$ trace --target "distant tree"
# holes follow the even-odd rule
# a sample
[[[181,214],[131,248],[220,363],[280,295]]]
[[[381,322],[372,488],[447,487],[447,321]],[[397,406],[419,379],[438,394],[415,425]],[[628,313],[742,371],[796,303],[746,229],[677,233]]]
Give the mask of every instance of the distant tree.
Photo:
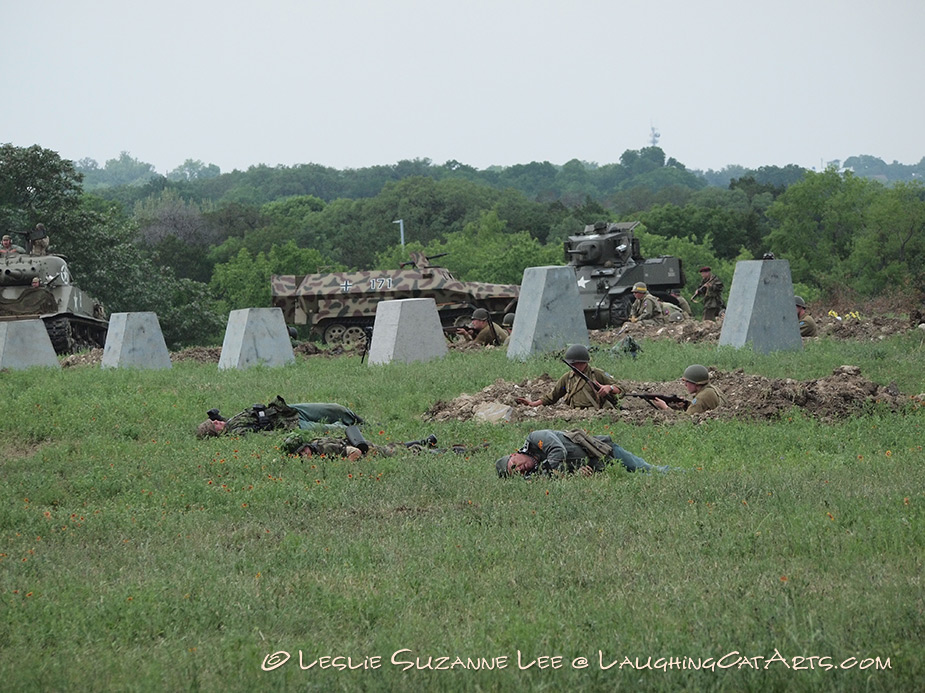
[[[866,215],[867,223],[856,239],[849,262],[852,276],[856,277],[857,290],[866,295],[876,295],[885,291],[899,291],[908,287],[915,291],[919,302],[925,297],[925,274],[922,270],[925,265],[925,186],[918,182],[908,183],[900,182],[891,188],[879,191],[875,196]]]
[[[199,160],[186,159],[184,163],[167,174],[166,179],[173,181],[189,181],[206,179],[218,177],[221,173],[220,168],[214,164],[205,164]]]
[[[775,226],[767,238],[770,251],[789,260],[794,281],[804,282],[825,292],[850,284],[850,270],[846,261],[852,254],[855,241],[866,224],[868,211],[873,196],[881,187],[879,183],[858,177],[849,171],[841,174],[833,166],[820,173],[807,172],[802,180],[789,186],[769,208],[767,214]]]
[[[5,144],[0,146],[0,223],[4,228],[4,233],[24,232],[40,222],[44,223],[57,238],[52,238],[52,244],[57,243],[70,224],[70,217],[79,209],[82,177],[75,169],[71,161],[61,159],[56,152],[35,145],[25,148]]]

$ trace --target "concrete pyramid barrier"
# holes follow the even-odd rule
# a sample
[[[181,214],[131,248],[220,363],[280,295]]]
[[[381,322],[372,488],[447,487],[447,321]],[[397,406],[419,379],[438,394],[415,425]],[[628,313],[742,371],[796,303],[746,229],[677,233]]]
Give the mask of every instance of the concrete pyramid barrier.
[[[38,319],[31,320],[0,322],[0,369],[22,370],[37,366],[62,368],[55,352],[43,321]]]
[[[172,365],[156,312],[133,312],[131,313],[116,313],[111,315],[101,363],[101,368],[171,369]]]
[[[718,344],[740,348],[750,343],[754,352],[763,353],[788,350],[801,350],[802,346],[794,300],[794,293],[789,262],[785,260],[758,260],[737,262]]]
[[[572,344],[588,344],[589,337],[577,284],[577,278],[574,268],[569,266],[528,267],[524,272],[513,330],[508,345],[507,355],[509,359],[524,359],[535,354],[545,353],[562,349]]]
[[[387,364],[395,361],[406,363],[425,361],[445,356],[448,351],[435,301],[432,297],[381,301],[377,306],[372,341],[368,357],[369,364]]]
[[[249,308],[230,311],[224,338],[218,368],[223,370],[236,368],[240,369],[260,365],[272,367],[285,365],[296,362],[288,332],[281,309],[277,308]]]

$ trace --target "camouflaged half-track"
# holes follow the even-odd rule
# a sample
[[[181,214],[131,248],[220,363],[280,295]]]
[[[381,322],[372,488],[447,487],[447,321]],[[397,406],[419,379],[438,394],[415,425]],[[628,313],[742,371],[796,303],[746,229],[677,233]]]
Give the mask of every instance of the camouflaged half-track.
[[[366,338],[366,330],[374,324],[376,309],[380,301],[415,298],[431,298],[435,300],[442,324],[445,328],[466,323],[475,307],[486,308],[498,324],[519,294],[519,286],[459,281],[445,268],[431,265],[430,261],[444,254],[427,257],[422,253],[411,253],[411,260],[395,270],[320,273],[307,275],[275,275],[271,277],[272,305],[281,308],[287,324],[311,324],[314,332],[327,344],[355,343]]]
[[[645,282],[649,291],[661,299],[669,300],[668,293],[671,289],[684,287],[685,280],[681,258],[666,256],[645,259],[641,254],[638,240],[632,231],[641,223],[636,221],[616,223],[599,222],[586,226],[582,234],[570,236],[564,245],[566,262],[575,269],[582,304],[588,328],[599,329],[614,325],[619,325],[628,320],[634,298],[631,289],[636,282]]]
[[[72,283],[70,273],[65,259],[57,255],[34,256],[22,253],[0,254],[0,321],[39,319],[43,320],[55,351],[59,354],[71,353],[86,348],[101,347],[105,345],[108,324],[102,304]],[[34,277],[39,279],[40,287],[32,287]]]

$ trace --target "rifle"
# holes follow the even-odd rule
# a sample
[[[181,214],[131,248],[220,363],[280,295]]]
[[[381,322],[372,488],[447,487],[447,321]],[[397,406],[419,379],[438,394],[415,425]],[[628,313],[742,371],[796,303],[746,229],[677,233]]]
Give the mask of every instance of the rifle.
[[[689,406],[690,402],[684,398],[673,394],[632,393],[626,393],[624,397],[634,397],[643,399],[653,407],[658,408],[652,401],[657,398],[663,400],[670,408],[682,410],[686,410]]]
[[[564,359],[559,359],[568,366],[572,371],[593,388],[596,395],[601,386],[572,364]],[[608,402],[618,409],[619,407],[619,400],[611,393],[607,393],[603,398],[605,402]]]
[[[473,339],[475,336],[475,329],[468,325],[458,326],[444,326],[442,329],[445,335],[453,336],[457,334],[458,330],[462,329],[467,333],[470,339]]]

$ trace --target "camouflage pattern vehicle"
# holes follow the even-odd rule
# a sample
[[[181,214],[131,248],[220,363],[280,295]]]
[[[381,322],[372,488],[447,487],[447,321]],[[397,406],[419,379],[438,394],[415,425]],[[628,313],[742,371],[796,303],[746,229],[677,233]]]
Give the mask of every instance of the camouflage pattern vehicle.
[[[65,259],[57,255],[34,256],[21,253],[0,255],[0,321],[39,319],[44,321],[53,347],[58,354],[71,353],[80,349],[104,346],[108,327],[103,305],[71,283],[71,276]],[[39,279],[40,286],[32,287],[34,277]]]
[[[599,223],[586,226],[582,234],[570,236],[564,245],[566,262],[574,267],[588,329],[598,329],[621,324],[628,319],[634,298],[630,289],[637,281],[646,283],[649,291],[664,300],[668,300],[667,291],[686,285],[681,258],[669,256],[645,259],[641,254],[638,240],[632,232],[641,222]]]
[[[272,305],[282,309],[287,324],[310,324],[325,344],[352,343],[367,339],[365,329],[373,326],[377,306],[380,301],[414,298],[433,298],[436,302],[441,321],[445,329],[467,321],[475,307],[486,308],[499,323],[509,306],[519,296],[519,286],[459,281],[445,268],[431,265],[429,261],[443,254],[427,257],[422,253],[412,253],[410,262],[403,262],[399,270],[338,272],[303,275],[275,275],[271,277]]]

